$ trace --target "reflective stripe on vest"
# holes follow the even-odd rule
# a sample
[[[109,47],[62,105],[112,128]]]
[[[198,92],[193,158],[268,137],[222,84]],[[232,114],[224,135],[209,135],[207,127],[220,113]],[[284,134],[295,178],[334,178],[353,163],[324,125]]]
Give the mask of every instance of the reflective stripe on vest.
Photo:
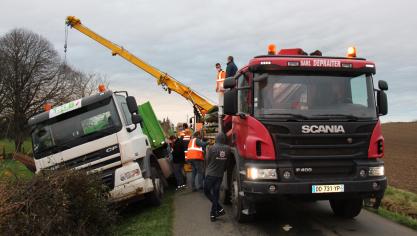
[[[199,147],[196,143],[196,138],[193,138],[190,142],[188,146],[188,148],[186,154],[186,159],[191,159],[204,160],[204,156],[202,147]]]

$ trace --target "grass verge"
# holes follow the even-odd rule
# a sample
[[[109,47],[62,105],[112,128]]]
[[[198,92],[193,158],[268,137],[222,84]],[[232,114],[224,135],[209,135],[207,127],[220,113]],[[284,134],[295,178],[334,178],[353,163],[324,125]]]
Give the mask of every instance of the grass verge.
[[[378,214],[386,218],[416,230],[417,230],[417,194],[395,188],[389,186],[386,191],[383,199],[381,205],[381,207],[377,210],[369,208],[369,210]]]
[[[160,207],[155,207],[149,206],[146,201],[140,201],[136,203],[130,205],[121,213],[119,221],[114,233],[116,235],[138,235],[145,236],[149,235],[168,236],[172,235],[173,219],[173,205],[174,191],[170,189],[166,192],[164,196],[163,202]]]
[[[26,179],[30,179],[33,175],[33,173],[28,170],[23,164],[19,162],[14,160],[7,159],[5,160],[0,160],[0,180],[4,178]]]

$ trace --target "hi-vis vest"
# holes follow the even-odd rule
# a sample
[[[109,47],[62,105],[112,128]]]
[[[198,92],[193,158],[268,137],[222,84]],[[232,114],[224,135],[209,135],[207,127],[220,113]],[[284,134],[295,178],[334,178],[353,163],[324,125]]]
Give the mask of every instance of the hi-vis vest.
[[[186,129],[185,130],[180,132],[180,136],[182,136],[184,141],[189,141],[191,137],[191,135],[190,137],[191,132],[188,128]]]
[[[221,70],[220,70],[217,75],[216,84],[216,92],[224,92],[223,83],[225,79],[225,71]]]
[[[193,159],[194,160],[204,160],[204,155],[202,147],[199,147],[196,143],[197,138],[193,138],[189,143],[188,148],[186,154],[186,159],[189,160]]]

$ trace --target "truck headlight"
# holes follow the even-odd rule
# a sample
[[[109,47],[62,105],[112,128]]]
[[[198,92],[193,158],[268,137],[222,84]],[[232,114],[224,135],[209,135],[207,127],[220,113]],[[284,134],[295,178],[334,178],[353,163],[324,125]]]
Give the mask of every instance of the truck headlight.
[[[120,176],[120,180],[123,181],[127,180],[133,177],[138,176],[140,175],[140,171],[139,169],[136,169],[129,171],[121,174]]]
[[[384,166],[378,166],[376,167],[370,167],[369,170],[368,175],[371,176],[384,176]]]
[[[276,169],[260,169],[252,167],[248,168],[247,169],[247,178],[250,179],[254,180],[259,179],[277,179],[277,174]]]

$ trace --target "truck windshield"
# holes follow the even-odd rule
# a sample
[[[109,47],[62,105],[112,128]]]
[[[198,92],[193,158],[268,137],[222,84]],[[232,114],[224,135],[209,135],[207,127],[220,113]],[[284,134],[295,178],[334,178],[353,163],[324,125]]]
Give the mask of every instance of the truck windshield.
[[[373,90],[372,77],[364,75],[353,77],[327,76],[311,75],[277,75],[269,74],[267,79],[254,83],[254,110],[255,116],[262,117],[290,116],[295,118],[312,119],[329,119],[333,118],[359,119],[369,119],[376,118],[376,109]]]
[[[34,157],[38,159],[61,151],[119,131],[121,128],[121,122],[112,98],[111,97],[98,102],[58,116],[36,125],[33,129],[32,133],[32,137]]]

